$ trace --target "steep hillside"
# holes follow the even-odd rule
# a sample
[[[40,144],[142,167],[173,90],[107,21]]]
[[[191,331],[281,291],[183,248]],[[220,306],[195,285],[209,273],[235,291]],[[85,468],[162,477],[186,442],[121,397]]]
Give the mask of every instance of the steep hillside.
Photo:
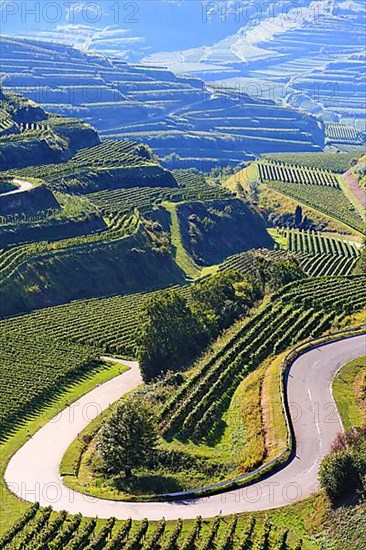
[[[137,232],[118,241],[102,243],[98,246],[80,247],[57,251],[38,258],[31,259],[22,265],[11,279],[1,285],[2,298],[0,308],[0,316],[18,313],[64,303],[76,299],[122,294],[160,287],[183,282],[184,274],[176,265],[166,248],[157,246],[159,240],[142,227]]]
[[[91,126],[75,119],[65,119],[57,116],[51,117],[38,105],[24,97],[9,91],[4,92],[0,91],[0,166],[1,170],[52,163],[57,163],[67,160],[79,149],[83,147],[91,147],[100,142],[97,133]]]
[[[218,164],[234,164],[253,157],[255,153],[277,151],[317,151],[324,145],[324,128],[312,117],[302,114],[291,108],[277,106],[271,101],[251,98],[248,94],[235,91],[207,89],[203,81],[195,78],[179,76],[163,68],[128,64],[117,59],[110,59],[98,54],[85,53],[67,46],[42,42],[20,40],[4,37],[0,54],[5,88],[21,89],[27,96],[44,106],[47,110],[69,116],[81,117],[97,127],[103,139],[129,139],[146,143],[153,147],[161,159],[165,157],[168,167],[188,167],[210,168]],[[222,119],[227,117],[231,118],[229,125]],[[25,66],[33,68],[24,70]]]
[[[43,186],[37,186],[26,192],[22,192],[10,194],[3,196],[0,195],[0,216],[5,217],[23,216],[26,217],[45,211],[51,210],[53,211],[60,210],[60,206],[52,192]]]
[[[247,250],[251,248],[272,247],[273,241],[266,231],[264,223],[257,213],[240,200],[236,199],[229,199],[225,200],[216,200],[205,203],[194,202],[178,205],[178,213],[181,233],[184,246],[198,265],[212,265],[221,262],[230,255]]]
[[[81,149],[68,161],[61,164],[50,164],[9,171],[3,174],[7,177],[30,178],[37,178],[43,181],[50,189],[62,192],[85,194],[109,189],[139,187],[176,187],[177,183],[171,173],[160,166],[147,147],[134,142],[124,141],[107,141],[99,145]]]
[[[46,116],[45,122],[61,129],[68,157],[55,163],[42,164],[43,158],[39,151],[33,152],[32,165],[1,171],[0,216],[0,290],[4,298],[1,302],[0,315],[4,316],[79,299],[127,293],[175,284],[200,275],[202,266],[218,263],[229,255],[255,247],[272,246],[272,241],[259,214],[218,184],[214,179],[195,169],[170,171],[161,167],[149,147],[130,141],[109,140],[86,147],[80,135],[78,151],[72,153],[73,128],[84,128],[83,123],[57,115],[49,115],[35,104],[19,97],[18,104],[26,105],[27,116]],[[37,123],[29,122],[36,143],[44,131]],[[8,133],[6,140],[19,134]],[[92,126],[90,131],[99,139]]]

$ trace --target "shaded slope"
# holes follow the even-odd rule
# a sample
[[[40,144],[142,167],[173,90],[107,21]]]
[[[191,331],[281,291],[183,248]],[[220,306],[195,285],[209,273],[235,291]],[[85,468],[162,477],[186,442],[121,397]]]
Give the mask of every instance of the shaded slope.
[[[192,202],[178,205],[178,213],[183,244],[198,265],[210,265],[220,263],[228,256],[251,248],[272,247],[273,241],[266,231],[264,222],[258,214],[239,199],[230,199],[226,200],[215,200],[204,203],[200,202]]]

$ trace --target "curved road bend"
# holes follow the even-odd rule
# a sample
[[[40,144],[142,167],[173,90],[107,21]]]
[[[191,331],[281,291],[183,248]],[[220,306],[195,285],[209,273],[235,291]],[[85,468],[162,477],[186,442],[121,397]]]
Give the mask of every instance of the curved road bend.
[[[361,335],[309,351],[296,360],[290,370],[287,388],[296,439],[296,456],[285,468],[262,481],[245,488],[206,498],[184,501],[147,503],[115,502],[82,495],[64,486],[59,475],[59,466],[64,453],[80,431],[99,413],[124,394],[140,384],[141,379],[137,363],[125,361],[131,370],[96,388],[38,431],[11,459],[5,474],[6,481],[12,491],[20,497],[31,502],[39,501],[42,506],[51,505],[58,511],[65,509],[71,513],[81,513],[85,516],[109,517],[158,520],[165,516],[166,520],[193,518],[199,515],[206,517],[269,509],[286,505],[307,497],[318,488],[317,475],[321,460],[328,452],[335,435],[343,428],[333,400],[331,386],[333,378],[340,367],[349,361],[366,353],[366,337]]]
[[[4,193],[0,193],[0,196],[5,196],[12,195],[20,193],[31,190],[34,186],[33,184],[29,182],[24,180],[15,179],[14,178],[13,183],[17,185],[17,188],[11,191],[9,191]]]

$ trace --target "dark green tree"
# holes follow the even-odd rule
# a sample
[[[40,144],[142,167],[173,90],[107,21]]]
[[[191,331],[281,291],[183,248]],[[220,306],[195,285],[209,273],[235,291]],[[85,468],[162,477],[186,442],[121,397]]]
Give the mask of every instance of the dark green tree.
[[[140,466],[146,465],[154,452],[156,448],[158,435],[155,417],[152,412],[151,407],[145,400],[135,396],[132,396],[121,401],[117,406],[112,415],[99,432],[96,445],[97,452],[102,459],[106,470],[113,473],[119,473],[123,470],[126,477],[130,477],[133,469]]]
[[[149,381],[168,371],[180,370],[194,357],[200,347],[202,340],[207,341],[207,336],[184,298],[175,291],[162,291],[147,299],[142,308],[142,323],[137,337],[138,351],[138,358],[143,379]]]
[[[297,205],[295,211],[295,225],[296,227],[300,227],[301,223],[302,223],[303,217],[302,207],[299,205]]]
[[[235,319],[243,312],[243,303],[241,298],[236,294],[235,287],[235,283],[243,279],[238,272],[223,272],[215,275],[194,285],[191,292],[192,298],[192,303],[191,307],[200,324],[202,325],[210,338],[215,337],[221,330],[230,326]]]
[[[360,256],[358,263],[357,270],[358,271],[363,274],[366,274],[366,238],[364,238],[363,243],[363,245],[361,249]]]

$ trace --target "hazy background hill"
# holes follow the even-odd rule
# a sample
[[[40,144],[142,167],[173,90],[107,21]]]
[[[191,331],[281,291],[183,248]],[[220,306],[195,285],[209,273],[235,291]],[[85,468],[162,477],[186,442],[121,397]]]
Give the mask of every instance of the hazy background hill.
[[[3,37],[0,55],[4,89],[16,90],[42,105],[48,111],[79,118],[96,126],[102,139],[129,139],[147,143],[169,168],[197,166],[206,170],[218,165],[235,165],[264,152],[321,151],[325,142],[325,128],[322,122],[310,115],[272,101],[253,98],[247,94],[237,94],[235,90],[230,90],[207,87],[202,80],[194,77],[178,75],[164,68],[130,64],[115,58],[109,58],[97,53],[84,52],[66,45]]]
[[[52,112],[80,118],[96,126],[102,139],[131,139],[149,144],[168,168],[195,166],[204,169],[246,161],[263,152],[318,151],[326,146],[332,150],[349,150],[364,145],[366,91],[365,78],[364,4],[357,0],[337,0],[331,3],[302,0],[295,5],[281,0],[265,3],[224,0],[213,2],[202,0],[139,1],[132,3],[70,3],[54,2],[53,12],[47,3],[29,0],[24,8],[24,2],[1,2],[3,37],[0,50],[1,72],[4,86],[23,93]]]

